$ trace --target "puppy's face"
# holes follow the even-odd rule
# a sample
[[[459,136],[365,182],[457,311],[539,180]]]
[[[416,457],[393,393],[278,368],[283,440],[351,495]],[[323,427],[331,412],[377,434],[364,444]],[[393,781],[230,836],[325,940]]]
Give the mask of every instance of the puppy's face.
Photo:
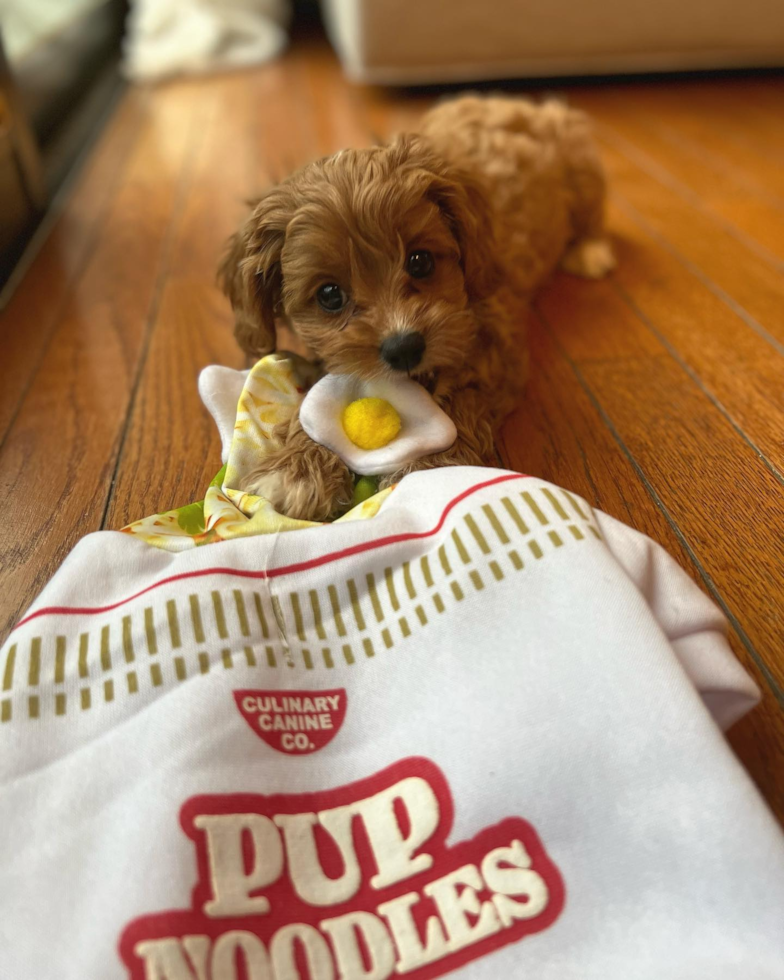
[[[461,367],[470,350],[475,328],[472,305],[493,290],[497,276],[488,210],[483,194],[469,179],[446,168],[419,139],[409,138],[387,147],[344,152],[301,170],[260,200],[240,233],[233,240],[222,270],[224,285],[237,314],[237,339],[246,350],[258,356],[274,348],[274,319],[282,315],[330,372],[356,374],[367,379],[396,372],[422,376]]]
[[[401,188],[392,183],[366,187],[368,211],[361,216],[350,199],[312,206],[292,219],[281,256],[282,306],[294,329],[332,373],[355,373],[367,379],[394,370],[417,374],[459,364],[469,347],[473,328],[459,246],[438,206],[427,199],[406,200]]]

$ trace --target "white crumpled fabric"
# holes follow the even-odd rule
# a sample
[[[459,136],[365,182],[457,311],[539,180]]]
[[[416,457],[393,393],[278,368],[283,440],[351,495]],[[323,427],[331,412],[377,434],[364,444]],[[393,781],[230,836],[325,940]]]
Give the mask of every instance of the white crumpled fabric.
[[[262,63],[276,57],[288,43],[287,27],[291,16],[290,0],[133,0],[124,47],[124,72],[134,80],[152,80],[179,74],[190,74]]]

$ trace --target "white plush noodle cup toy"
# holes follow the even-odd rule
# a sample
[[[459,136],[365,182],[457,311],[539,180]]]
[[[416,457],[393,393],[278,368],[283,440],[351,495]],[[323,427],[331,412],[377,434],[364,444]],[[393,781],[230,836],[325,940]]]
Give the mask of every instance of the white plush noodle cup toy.
[[[428,392],[419,384],[410,379],[364,381],[351,375],[330,375],[325,376],[312,387],[301,404],[299,416],[303,428],[310,438],[336,453],[354,473],[364,476],[374,476],[390,474],[421,457],[446,450],[454,443],[457,435],[454,423],[436,404]]]

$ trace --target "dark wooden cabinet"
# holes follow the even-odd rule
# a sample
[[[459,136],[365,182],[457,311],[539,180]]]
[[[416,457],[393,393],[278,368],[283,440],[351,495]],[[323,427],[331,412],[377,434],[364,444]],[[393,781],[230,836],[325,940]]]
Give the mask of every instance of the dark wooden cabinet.
[[[0,276],[12,267],[45,207],[46,194],[38,152],[34,137],[22,107],[20,98],[6,60],[0,39]]]
[[[90,4],[73,4],[73,15],[60,17],[55,31],[40,23],[40,37],[23,52],[10,57],[11,44],[5,52],[0,35],[0,286],[6,281],[54,194],[97,134],[110,106],[122,87],[118,66],[121,36],[127,11],[127,0],[95,0]],[[11,4],[24,4],[24,0],[11,0]]]

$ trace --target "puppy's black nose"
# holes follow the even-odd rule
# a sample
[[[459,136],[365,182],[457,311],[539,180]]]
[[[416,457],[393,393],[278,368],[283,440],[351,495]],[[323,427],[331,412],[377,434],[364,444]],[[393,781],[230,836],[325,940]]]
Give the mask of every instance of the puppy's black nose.
[[[426,346],[425,339],[420,332],[410,332],[394,334],[383,341],[380,348],[382,359],[395,370],[402,371],[411,371],[421,362]]]

